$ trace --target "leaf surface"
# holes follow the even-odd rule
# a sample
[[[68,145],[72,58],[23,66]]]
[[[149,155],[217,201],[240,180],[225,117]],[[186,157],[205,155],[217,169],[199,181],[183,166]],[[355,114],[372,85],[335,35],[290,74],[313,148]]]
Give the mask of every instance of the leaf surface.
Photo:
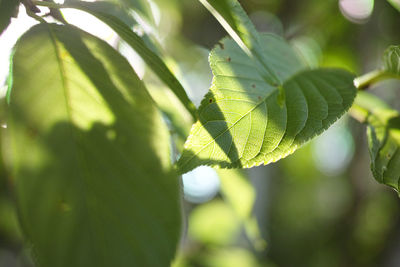
[[[335,69],[328,69],[306,70],[290,46],[281,38],[272,34],[267,34],[260,37],[263,43],[263,53],[279,77],[285,83],[280,87],[276,87],[269,84],[261,77],[259,70],[260,66],[249,57],[230,39],[225,39],[210,53],[210,63],[214,76],[213,83],[209,92],[205,97],[198,110],[199,120],[194,125],[186,142],[184,151],[178,163],[181,172],[186,172],[200,165],[218,166],[225,168],[247,168],[276,161],[292,153],[303,144],[326,129],[349,109],[356,94],[356,90],[353,84],[353,75],[343,70]]]
[[[13,59],[14,66],[13,71],[14,84],[9,95],[9,139],[7,153],[10,160],[15,180],[20,220],[39,264],[46,267],[71,266],[81,267],[132,266],[168,266],[174,256],[180,232],[179,181],[170,164],[170,147],[168,131],[144,86],[126,60],[106,43],[73,27],[50,24],[35,26],[18,41]]]
[[[354,108],[364,111],[364,122],[367,123],[367,131],[368,143],[371,160],[371,167],[374,177],[377,181],[393,188],[398,192],[400,187],[400,116],[399,112],[391,108],[380,99],[372,95],[365,92],[360,92],[356,99]]]
[[[182,85],[174,75],[168,68],[161,58],[147,45],[144,39],[130,29],[126,24],[116,17],[101,11],[92,3],[75,3],[68,5],[63,6],[65,7],[75,8],[89,13],[105,23],[111,28],[130,46],[139,54],[149,67],[174,93],[183,104],[188,111],[189,111],[193,118],[196,118],[196,109],[194,105],[188,97]]]
[[[259,35],[255,27],[237,0],[220,0],[216,1],[212,0],[199,0],[220,23],[240,47],[250,58],[254,59],[254,64],[260,65],[258,69],[262,78],[268,83],[272,85],[280,85],[282,82],[265,56],[263,49],[264,42],[259,37]]]

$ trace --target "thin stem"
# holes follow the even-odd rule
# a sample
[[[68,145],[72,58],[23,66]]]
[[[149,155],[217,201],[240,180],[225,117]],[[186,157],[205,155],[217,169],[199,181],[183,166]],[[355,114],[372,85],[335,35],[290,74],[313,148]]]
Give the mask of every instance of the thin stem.
[[[44,19],[40,16],[36,15],[34,12],[29,9],[26,9],[26,13],[29,14],[27,15],[33,18],[41,23],[47,23],[45,19]]]
[[[34,13],[40,13],[40,10],[34,3],[33,4],[31,0],[22,0],[21,3],[25,6],[26,10],[29,10]]]
[[[40,9],[30,0],[23,0],[20,2],[24,5],[27,15],[33,18],[41,23],[46,23],[46,21],[41,17],[35,14],[40,12]]]
[[[371,72],[365,74],[361,76],[354,79],[354,84],[357,89],[362,90],[366,89],[372,85],[378,82],[389,78],[393,78],[393,75],[392,75],[385,70],[381,69],[377,70],[375,70]]]

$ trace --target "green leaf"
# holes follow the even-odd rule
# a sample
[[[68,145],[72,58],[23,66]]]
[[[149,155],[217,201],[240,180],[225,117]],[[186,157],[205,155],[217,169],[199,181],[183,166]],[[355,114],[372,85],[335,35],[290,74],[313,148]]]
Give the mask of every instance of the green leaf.
[[[271,85],[279,85],[282,83],[270,62],[265,56],[263,48],[264,43],[260,40],[259,35],[253,24],[237,0],[199,0],[214,16],[247,55],[255,60],[254,64],[260,65],[258,69],[262,78]]]
[[[270,34],[260,37],[265,45],[264,53],[280,78],[284,82],[282,87],[277,88],[266,83],[259,74],[258,67],[232,40],[226,39],[210,53],[210,64],[214,75],[213,84],[198,110],[199,120],[194,125],[186,142],[184,151],[178,163],[181,173],[186,172],[200,165],[217,166],[227,168],[251,167],[276,161],[292,153],[303,144],[326,129],[349,109],[356,94],[356,90],[353,84],[353,75],[343,70],[331,69],[304,70],[303,66],[289,45],[281,37]]]
[[[180,211],[179,182],[170,162],[170,147],[168,131],[144,86],[126,60],[106,43],[74,27],[51,24],[42,24],[34,27],[19,40],[13,60],[14,64],[13,75],[14,83],[10,97],[9,118],[9,147],[6,151],[11,162],[20,217],[24,231],[32,245],[35,257],[41,266],[57,267],[62,266],[86,267],[95,266],[168,266],[174,256],[180,232]]]
[[[244,220],[252,216],[251,215],[255,200],[255,192],[253,187],[246,176],[243,170],[232,170],[222,169],[217,171],[220,178],[221,184],[221,192],[226,202],[230,204],[237,215],[241,220]]]
[[[355,105],[360,109],[364,109],[366,115],[363,122],[367,123],[367,129],[368,143],[371,160],[371,168],[374,176],[377,181],[393,188],[399,193],[400,171],[400,115],[398,111],[392,109],[384,103],[378,98],[365,92],[360,92],[356,98]]]
[[[384,54],[384,66],[385,70],[391,74],[395,75],[399,77],[400,77],[400,46],[395,46],[393,45],[388,47]]]
[[[255,199],[255,191],[253,186],[246,175],[243,170],[231,169],[230,170],[224,169],[217,170],[221,183],[221,193],[224,199],[232,208],[238,218],[245,229],[247,237],[251,242],[254,248],[261,250],[265,248],[266,243],[263,239],[256,219],[252,212],[254,207]]]
[[[0,34],[7,28],[11,21],[11,17],[15,16],[17,11],[17,8],[19,4],[19,0],[0,0]]]
[[[196,108],[187,95],[183,87],[177,79],[168,68],[161,58],[147,46],[144,40],[130,29],[129,27],[117,18],[109,14],[102,12],[95,8],[92,8],[92,3],[77,3],[64,6],[65,7],[75,8],[87,12],[101,20],[111,28],[129,45],[139,54],[146,63],[154,72],[174,93],[194,118],[196,118]]]
[[[400,0],[388,0],[389,3],[395,8],[399,11],[400,11]]]

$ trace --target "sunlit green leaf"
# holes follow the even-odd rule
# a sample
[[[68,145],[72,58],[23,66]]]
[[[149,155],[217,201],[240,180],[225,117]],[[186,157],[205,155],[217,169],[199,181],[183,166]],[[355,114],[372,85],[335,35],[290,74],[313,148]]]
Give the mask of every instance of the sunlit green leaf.
[[[259,65],[258,71],[260,74],[261,78],[271,85],[280,84],[279,76],[264,53],[263,45],[266,44],[260,38],[258,33],[253,24],[237,0],[199,0],[214,16],[246,54],[255,60],[254,64]]]
[[[17,10],[16,9],[19,4],[19,0],[0,0],[0,34],[6,29],[10,22],[12,17],[15,15],[16,15]]]
[[[350,108],[356,93],[353,83],[353,75],[343,70],[329,69],[304,70],[304,67],[288,44],[278,36],[268,34],[261,37],[264,44],[263,53],[280,78],[284,82],[282,87],[271,86],[261,77],[258,71],[259,66],[250,58],[230,39],[225,39],[211,52],[210,62],[214,77],[210,91],[205,97],[198,110],[199,120],[194,125],[185,145],[185,149],[178,163],[181,172],[186,172],[199,165],[205,165],[225,167],[251,167],[276,161],[292,153],[303,144],[326,129]]]
[[[371,168],[374,176],[377,181],[393,188],[397,191],[399,191],[400,172],[400,116],[399,112],[389,107],[378,98],[364,92],[360,92],[356,98],[355,105],[358,110],[364,110],[364,120],[367,125],[368,144],[371,158]]]
[[[174,255],[180,232],[179,185],[177,177],[171,169],[168,131],[144,86],[126,60],[106,43],[73,27],[49,24],[35,26],[18,41],[13,59],[14,65],[13,71],[14,83],[10,96],[8,149],[6,150],[15,181],[20,219],[39,265],[48,267],[132,266],[168,266]]]
[[[92,8],[91,3],[77,3],[64,6],[79,9],[89,13],[96,17],[105,23],[111,28],[129,45],[137,52],[154,72],[174,93],[177,96],[194,118],[196,117],[196,109],[194,105],[188,97],[183,87],[177,79],[168,68],[161,58],[147,46],[144,40],[119,19],[110,14],[99,11],[97,8]]]
[[[174,137],[175,145],[180,154],[183,150],[184,142],[189,134],[191,126],[193,122],[192,118],[188,112],[182,104],[174,94],[163,86],[158,84],[152,84],[148,83],[146,86],[150,94],[156,103],[161,112],[167,116],[168,120],[171,124],[172,132]]]

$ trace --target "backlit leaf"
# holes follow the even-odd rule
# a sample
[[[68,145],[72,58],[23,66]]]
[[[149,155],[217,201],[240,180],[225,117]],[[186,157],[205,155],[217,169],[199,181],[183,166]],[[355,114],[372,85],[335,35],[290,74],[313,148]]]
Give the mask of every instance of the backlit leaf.
[[[365,111],[364,112],[363,122],[367,123],[367,129],[368,143],[371,160],[371,168],[374,176],[377,181],[393,188],[399,193],[400,171],[400,115],[398,111],[392,109],[378,98],[370,94],[364,92],[360,92],[357,97],[355,103],[356,109]]]
[[[199,120],[194,125],[185,145],[185,149],[178,163],[181,172],[186,172],[200,165],[206,165],[233,168],[243,167],[247,168],[276,161],[292,153],[303,144],[326,129],[349,109],[356,94],[356,90],[353,84],[353,75],[343,70],[335,69],[326,69],[306,70],[290,46],[281,38],[271,34],[259,36],[264,43],[263,52],[265,57],[284,83],[281,87],[276,87],[269,84],[261,77],[259,70],[260,66],[250,58],[230,39],[225,39],[211,52],[210,63],[214,76],[213,83],[209,92],[205,97],[198,110]]]
[[[225,29],[228,33],[248,56],[254,60],[254,64],[259,65],[258,71],[260,72],[260,76],[268,83],[272,85],[281,83],[277,74],[263,52],[263,45],[265,44],[259,37],[259,35],[255,27],[237,0],[199,0],[215,17]]]
[[[183,104],[188,111],[189,111],[193,118],[196,118],[196,109],[194,105],[188,97],[182,85],[168,68],[164,62],[149,46],[145,41],[147,41],[133,31],[123,22],[118,18],[108,13],[106,13],[100,10],[92,3],[75,3],[62,6],[63,7],[75,8],[87,12],[100,20],[106,24],[111,28],[130,46],[139,54],[153,72],[167,85]]]

